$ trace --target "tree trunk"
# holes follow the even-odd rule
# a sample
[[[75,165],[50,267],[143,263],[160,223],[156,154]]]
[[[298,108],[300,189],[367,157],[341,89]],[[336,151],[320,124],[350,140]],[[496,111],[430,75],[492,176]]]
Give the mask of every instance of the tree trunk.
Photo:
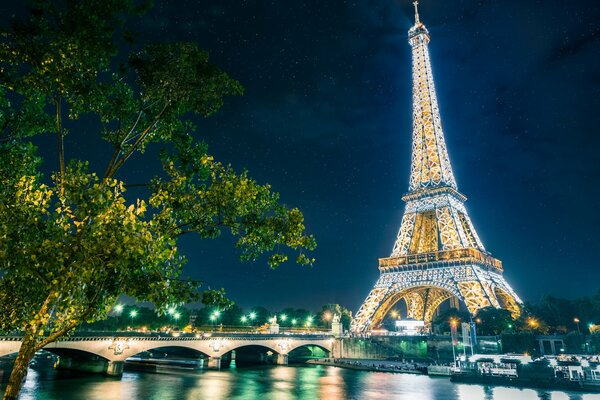
[[[30,328],[31,329],[26,330],[21,347],[14,363],[7,387],[4,395],[3,400],[16,400],[27,375],[28,366],[35,353],[35,348],[36,344],[35,339],[35,330]]]

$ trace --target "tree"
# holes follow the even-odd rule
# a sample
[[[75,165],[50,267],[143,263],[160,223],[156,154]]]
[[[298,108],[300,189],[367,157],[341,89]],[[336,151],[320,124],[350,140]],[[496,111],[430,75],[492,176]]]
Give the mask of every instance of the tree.
[[[282,206],[268,185],[260,185],[249,177],[215,161],[197,139],[191,117],[207,117],[219,110],[226,96],[243,94],[241,85],[209,62],[207,53],[191,43],[160,44],[141,47],[131,41],[125,20],[144,11],[132,0],[106,0],[66,1],[61,9],[47,0],[34,1],[25,20],[15,19],[0,35],[0,332],[23,331],[24,337],[3,398],[16,399],[34,351],[72,331],[79,323],[104,319],[121,293],[142,301],[152,301],[163,313],[168,306],[198,299],[198,283],[179,277],[186,258],[177,249],[178,237],[195,232],[202,238],[215,238],[226,228],[236,237],[242,260],[253,260],[269,252],[268,265],[275,267],[288,259],[290,250],[297,254],[296,261],[302,265],[313,262],[304,252],[315,247],[314,239],[304,233],[302,212]],[[65,137],[81,141],[77,147],[83,146],[82,131],[93,132],[113,148],[105,167],[98,171],[65,148]],[[157,146],[161,149],[154,177],[139,188],[127,181],[122,169],[130,158],[144,155],[150,165],[148,146]],[[54,135],[56,142],[56,170],[43,176],[41,165],[50,152],[39,153],[33,142],[41,135]],[[223,293],[207,291],[204,297],[223,302]]]
[[[585,337],[581,332],[572,331],[565,336],[564,341],[566,348],[566,352],[573,354],[578,354],[585,353],[586,349],[586,342]]]
[[[498,335],[504,331],[512,329],[514,321],[509,310],[492,307],[485,307],[478,310],[475,319],[477,326],[478,335]]]
[[[450,325],[450,321],[453,320],[457,322],[457,326],[459,327],[461,322],[470,322],[470,315],[468,311],[461,311],[455,308],[450,308],[445,311],[441,313],[432,320],[432,325],[437,332],[450,332],[451,328]]]
[[[321,311],[316,314],[316,324],[320,327],[328,329],[331,329],[332,325],[332,320],[334,315],[338,315],[344,329],[349,329],[352,317],[351,311],[342,306],[338,304],[327,304],[322,307]]]

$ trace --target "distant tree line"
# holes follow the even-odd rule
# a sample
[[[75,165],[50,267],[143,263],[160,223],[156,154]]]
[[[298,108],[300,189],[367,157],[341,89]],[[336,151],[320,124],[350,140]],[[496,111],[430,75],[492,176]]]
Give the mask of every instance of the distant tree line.
[[[568,299],[547,295],[538,302],[526,302],[519,318],[514,319],[508,310],[486,307],[479,310],[474,316],[470,316],[468,312],[451,308],[439,314],[432,322],[434,333],[446,333],[450,331],[450,321],[455,320],[459,327],[461,322],[474,322],[479,336],[491,335],[496,336],[501,335],[504,351],[523,353],[537,353],[539,349],[535,335],[564,335],[565,348],[561,350],[568,353],[600,352],[600,289],[594,295],[573,299]]]
[[[148,306],[128,305],[118,305],[112,309],[107,319],[88,324],[84,324],[79,327],[80,331],[92,330],[101,331],[139,330],[144,328],[151,331],[163,330],[164,328],[181,330],[199,328],[205,328],[216,329],[222,327],[235,327],[241,330],[264,326],[277,316],[277,322],[281,328],[314,329],[331,329],[331,323],[334,315],[338,314],[344,328],[349,329],[352,316],[351,311],[337,304],[328,304],[323,306],[316,312],[300,308],[287,307],[280,310],[270,310],[262,306],[244,308],[234,305],[222,307],[210,305],[201,308],[183,307],[173,307],[167,308],[166,312],[159,313],[156,309]]]

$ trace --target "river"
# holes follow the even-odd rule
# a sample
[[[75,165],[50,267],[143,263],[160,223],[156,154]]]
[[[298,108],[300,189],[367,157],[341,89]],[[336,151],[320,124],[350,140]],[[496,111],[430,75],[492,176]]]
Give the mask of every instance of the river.
[[[311,366],[269,366],[184,373],[158,374],[137,372],[125,372],[121,378],[108,378],[96,375],[77,375],[48,368],[37,370],[30,369],[20,400],[172,400],[189,400],[196,399],[219,400],[223,399],[260,400],[368,399],[387,400],[396,399],[419,400],[557,400],[561,399],[578,400],[600,400],[600,394],[587,394],[462,384],[452,384],[448,378],[378,372],[357,371],[328,366],[315,365]],[[1,393],[5,387],[4,383],[0,388]]]

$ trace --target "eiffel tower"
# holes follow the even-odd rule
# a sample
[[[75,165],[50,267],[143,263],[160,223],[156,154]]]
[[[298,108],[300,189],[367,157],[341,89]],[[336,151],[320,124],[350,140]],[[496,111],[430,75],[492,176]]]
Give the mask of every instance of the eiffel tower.
[[[429,32],[419,18],[418,4],[415,0],[415,24],[408,30],[408,41],[412,48],[413,106],[412,160],[408,193],[401,198],[406,204],[399,232],[390,257],[379,259],[380,277],[353,320],[351,330],[357,333],[366,332],[379,326],[385,316],[394,305],[402,299],[406,305],[406,317],[425,321],[426,329],[430,329],[432,319],[440,305],[448,299],[455,307],[461,304],[473,315],[480,308],[489,306],[508,309],[514,317],[519,315],[521,301],[503,277],[502,263],[486,251],[472,224],[464,205],[466,197],[458,191],[445,143],[429,58],[428,45],[430,38]]]

